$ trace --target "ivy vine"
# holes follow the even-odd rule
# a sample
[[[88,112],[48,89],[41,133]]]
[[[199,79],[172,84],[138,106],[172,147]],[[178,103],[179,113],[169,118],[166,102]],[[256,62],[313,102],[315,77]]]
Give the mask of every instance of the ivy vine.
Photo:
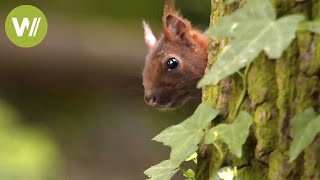
[[[230,15],[221,18],[219,22],[209,28],[207,32],[208,36],[216,38],[229,38],[229,44],[222,51],[219,55],[217,60],[198,84],[199,88],[209,85],[215,85],[222,79],[239,71],[250,64],[259,54],[262,50],[271,59],[275,59],[279,58],[295,37],[297,31],[310,31],[316,33],[320,33],[320,20],[308,21],[304,21],[304,16],[297,14],[287,15],[277,19],[275,10],[268,0],[247,0],[244,6]],[[211,121],[215,119],[220,111],[206,102],[202,102],[198,107],[193,115],[180,124],[168,128],[155,137],[153,140],[160,142],[171,147],[170,158],[150,168],[144,172],[149,179],[156,180],[170,180],[180,169],[183,173],[184,177],[189,180],[194,179],[195,174],[190,168],[186,171],[181,168],[181,164],[186,160],[192,160],[196,163],[198,144],[203,141],[207,144],[212,144],[219,149],[215,143],[218,139],[227,145],[231,153],[240,158],[242,155],[242,146],[247,140],[253,120],[252,116],[248,113],[243,111],[237,112],[236,117],[232,124],[220,124],[211,128],[207,131],[204,130],[210,126]],[[290,162],[294,161],[297,157],[313,140],[320,131],[320,117],[311,107],[291,118],[291,123],[293,139],[289,150]],[[236,167],[224,168],[216,174],[221,180],[224,177],[237,177]],[[227,3],[232,3],[237,0],[227,0]]]

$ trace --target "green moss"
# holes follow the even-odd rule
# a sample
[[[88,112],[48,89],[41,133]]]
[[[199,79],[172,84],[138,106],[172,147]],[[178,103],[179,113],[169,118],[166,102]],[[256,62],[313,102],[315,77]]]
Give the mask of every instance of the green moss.
[[[220,154],[215,147],[210,147],[211,151],[211,157],[210,161],[206,161],[206,163],[209,163],[209,169],[203,169],[207,172],[200,171],[202,172],[197,171],[196,175],[197,179],[201,180],[205,177],[209,175],[210,177],[215,175],[221,167],[224,162],[228,152],[227,147],[217,141],[217,145],[221,146],[223,153],[224,153],[222,158]],[[220,82],[217,86],[208,86],[203,89],[203,93],[202,100],[210,103],[214,106],[219,109],[223,109],[224,104],[227,104],[225,97],[223,96],[224,92],[223,91],[224,89]],[[216,62],[219,53],[221,49],[222,43],[223,45],[223,40],[217,39],[210,39],[208,50],[208,63],[206,71]],[[224,15],[225,11],[225,6],[223,2],[216,2],[215,0],[211,0],[212,7],[211,12],[210,22],[210,26],[212,26]],[[204,167],[208,167],[208,164],[205,164]],[[201,169],[198,164],[197,169]]]
[[[297,37],[298,41],[300,56],[301,62],[300,60],[299,69],[303,72],[304,72],[309,76],[311,76],[315,74],[320,71],[320,60],[319,47],[320,49],[319,42],[319,35],[313,35],[312,33],[308,32],[302,32],[304,33],[299,33]]]
[[[267,166],[263,165],[265,166],[253,166],[253,162],[258,162],[255,160],[254,153],[254,152],[252,148],[253,146],[254,148],[255,144],[253,133],[250,133],[249,137],[246,142],[242,147],[242,156],[240,159],[233,155],[232,156],[232,161],[233,159],[232,165],[233,167],[237,167],[239,168],[248,166],[251,168],[247,168],[243,169],[239,175],[242,177],[241,173],[246,174],[247,177],[250,174],[252,174],[252,177],[256,177],[255,173],[250,170],[255,169],[256,169],[259,167],[259,171],[261,172],[263,171],[267,171]],[[257,165],[262,165],[262,163],[258,163]],[[246,172],[247,171],[249,172]]]
[[[222,167],[222,166],[225,161],[227,157],[228,151],[228,147],[220,141],[218,141],[217,140],[216,145],[220,147],[223,154],[221,157],[221,155],[219,151],[218,151],[216,147],[213,147],[211,153],[212,155],[210,164],[209,173],[209,177],[212,177],[209,179],[212,179]]]
[[[264,103],[264,104],[258,107],[255,112],[254,117],[254,127],[255,136],[257,140],[257,143],[255,151],[255,157],[260,161],[267,163],[268,161],[268,154],[273,150],[276,148],[277,137],[277,133],[276,129],[277,125],[276,109],[272,103]]]
[[[307,32],[301,32],[303,33],[298,33],[297,36],[298,46],[300,54],[302,54],[307,53],[310,49],[310,44],[312,40],[313,36],[312,37],[311,33]]]
[[[220,93],[221,89],[219,85],[215,86],[208,86],[204,88],[202,97],[203,101],[205,101],[209,102],[218,108],[221,107],[220,103],[218,102],[219,100]],[[220,41],[222,40],[216,39],[210,39],[208,50],[208,60],[207,71],[217,59],[219,51],[220,51]],[[215,4],[214,0],[211,1],[212,5],[212,13],[210,19],[210,26],[212,26],[217,22],[220,17],[221,12],[222,13],[220,9],[217,5],[213,5]]]
[[[296,111],[297,112],[301,112],[304,110],[309,107],[313,107],[315,103],[315,99],[311,96],[315,94],[315,92],[319,91],[318,87],[319,79],[317,76],[314,76],[310,78],[305,76],[304,74],[299,74],[296,84],[296,97],[295,101],[296,107],[295,105]]]
[[[268,170],[267,166],[255,160],[254,160],[250,163],[251,165],[252,166],[242,168],[238,170],[238,175],[241,179],[246,180],[267,180],[268,178]]]
[[[236,109],[236,105],[239,99],[239,97],[243,88],[242,85],[242,79],[239,75],[236,75],[232,76],[232,84],[231,97],[230,95],[228,110],[229,110],[228,119],[230,122],[235,119],[237,114],[235,114]]]
[[[274,7],[276,7],[278,17],[279,16],[281,16],[288,13],[288,12],[292,12],[292,8],[295,7],[295,3],[297,3],[293,0],[272,0],[272,2],[274,5]]]
[[[320,157],[320,137],[318,137],[316,141],[309,146],[308,147],[304,152],[304,169],[303,178],[301,179],[319,180],[320,178],[320,163],[319,165]]]
[[[304,32],[302,33],[298,33],[297,36],[298,45],[301,59],[299,66],[299,69],[304,72],[307,72],[312,63],[312,55],[310,51],[311,46],[310,45],[313,39],[313,36],[308,32]]]
[[[202,100],[205,101],[206,101],[212,104],[216,107],[218,107],[218,99],[220,90],[219,86],[208,86],[208,88],[207,86],[203,92]]]
[[[207,101],[213,104],[215,107],[220,108],[222,107],[221,94],[222,87],[219,84],[215,86],[208,86],[204,88],[203,95],[203,101]],[[211,45],[209,48],[210,53],[209,54],[209,59],[207,68],[208,70],[211,66],[217,59],[218,54],[219,50],[220,43],[218,41],[220,40],[211,40]]]
[[[316,73],[320,72],[320,35],[318,34],[319,35],[314,35],[314,42],[313,42],[311,51],[313,54],[308,71],[307,70],[307,74],[311,76],[311,75],[318,74]]]
[[[211,161],[209,171],[214,174],[224,164],[242,167],[238,171],[241,178],[246,180],[267,179],[275,179],[279,180],[292,179],[320,179],[320,146],[318,141],[317,147],[312,146],[305,150],[304,157],[300,156],[294,163],[288,163],[288,151],[290,143],[290,131],[289,127],[290,120],[296,113],[305,109],[306,107],[320,107],[319,102],[315,99],[319,96],[320,84],[319,76],[320,68],[320,35],[316,35],[306,32],[298,34],[297,38],[278,60],[269,60],[262,54],[256,59],[249,70],[248,79],[248,88],[246,100],[241,106],[242,110],[246,105],[249,112],[254,112],[254,124],[253,128],[254,134],[250,134],[249,140],[243,147],[243,156],[240,160],[229,154],[227,149],[223,147],[223,159],[213,147]],[[242,79],[237,73],[228,79],[221,82],[216,86],[205,87],[203,94],[203,100],[210,102],[218,108],[227,108],[228,116],[227,121],[232,121],[234,118],[235,107],[238,101],[243,88]],[[277,9],[277,17],[294,12],[300,11],[310,17],[310,7],[311,1],[301,3],[293,0],[270,0]],[[220,51],[226,42],[219,39],[211,41],[209,49],[209,57],[208,68],[215,62]],[[212,10],[211,25],[215,24],[222,15],[229,13],[222,1],[211,0],[215,3]],[[313,18],[320,18],[320,0],[312,0]],[[231,86],[227,87],[229,82],[232,82]]]
[[[266,99],[271,100],[275,99],[277,96],[277,90],[275,80],[275,61],[269,60],[266,57],[262,52],[259,57],[254,61],[250,69],[248,76],[248,94],[251,100],[253,105],[258,104],[259,104],[265,101]]]
[[[318,137],[317,139],[310,148],[308,148],[305,152],[305,159],[304,170],[306,175],[310,177],[310,175],[313,175],[313,179],[316,180],[316,179],[320,179],[320,138]],[[314,36],[315,50],[315,56],[314,58],[316,62],[317,66],[320,66],[320,35],[318,34]],[[312,14],[314,19],[320,19],[320,1],[318,0],[313,0],[313,7]],[[318,87],[316,88],[320,89],[320,82],[318,80]],[[320,103],[318,100],[318,106],[320,110]],[[318,74],[320,70],[318,68]],[[310,167],[309,164],[313,164]],[[314,167],[314,163],[316,162],[315,166]]]
[[[281,58],[276,61],[276,65],[275,69],[276,75],[276,79],[278,90],[278,97],[276,101],[276,106],[278,110],[277,127],[277,133],[278,139],[277,146],[276,150],[271,153],[269,157],[269,179],[290,179],[288,176],[292,171],[295,167],[295,164],[287,164],[288,159],[286,153],[288,151],[289,145],[290,140],[287,135],[289,132],[289,122],[290,114],[293,113],[291,109],[294,103],[295,96],[296,82],[296,74],[298,70],[297,65],[297,61],[299,56],[298,51],[297,43],[293,42],[289,48],[285,51]]]
[[[288,139],[284,134],[288,131],[286,127],[289,125],[287,120],[290,112],[291,112],[291,107],[293,104],[295,96],[295,90],[296,82],[295,78],[297,71],[297,64],[296,66],[298,55],[298,51],[297,44],[294,42],[284,53],[281,58],[276,61],[276,80],[278,88],[278,97],[276,101],[276,105],[278,109],[279,114],[278,123],[278,137],[280,137],[278,140],[278,147],[285,151],[288,147]]]
[[[297,71],[296,63],[297,61],[298,53],[296,44],[295,43],[286,51],[285,51],[282,57],[276,61],[276,78],[278,89],[278,91],[277,106],[280,111],[283,111],[289,108],[294,99],[295,91],[294,93],[295,87],[295,77],[294,77]]]
[[[287,152],[280,152],[279,150],[275,150],[270,154],[269,161],[269,171],[268,175],[269,179],[274,180],[283,180],[294,179],[292,178],[293,174],[291,172],[293,171],[294,167],[294,163],[292,164],[288,164],[289,157],[288,156]]]

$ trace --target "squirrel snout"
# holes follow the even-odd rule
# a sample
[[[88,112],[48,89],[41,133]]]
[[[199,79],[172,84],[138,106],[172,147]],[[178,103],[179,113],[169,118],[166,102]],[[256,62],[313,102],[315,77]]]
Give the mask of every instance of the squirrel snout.
[[[156,106],[157,104],[157,100],[156,96],[152,95],[145,95],[144,98],[145,102],[149,105],[152,106]]]

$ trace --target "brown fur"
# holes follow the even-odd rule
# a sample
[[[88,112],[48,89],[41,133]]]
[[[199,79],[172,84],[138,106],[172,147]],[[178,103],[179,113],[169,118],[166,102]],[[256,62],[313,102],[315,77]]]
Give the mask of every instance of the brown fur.
[[[145,98],[147,103],[152,106],[162,109],[169,109],[176,108],[182,105],[190,99],[201,97],[201,90],[197,89],[196,86],[197,82],[202,78],[207,64],[207,56],[208,40],[200,31],[193,29],[191,24],[188,20],[183,18],[174,8],[174,1],[167,1],[164,9],[163,24],[163,33],[162,33],[154,46],[150,47],[146,58],[145,67],[143,71],[143,83],[145,90]],[[170,71],[166,68],[166,63],[169,58],[176,58],[179,62],[178,68]],[[150,98],[154,98],[151,103]]]

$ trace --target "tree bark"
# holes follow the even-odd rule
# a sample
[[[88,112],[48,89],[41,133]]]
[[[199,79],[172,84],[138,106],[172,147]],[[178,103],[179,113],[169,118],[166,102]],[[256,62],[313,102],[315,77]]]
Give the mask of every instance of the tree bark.
[[[210,102],[216,107],[221,109],[223,113],[220,119],[225,123],[231,123],[237,114],[237,104],[241,105],[240,109],[251,113],[254,118],[254,123],[251,129],[251,133],[246,143],[243,147],[243,157],[239,159],[229,153],[226,147],[222,147],[223,159],[214,147],[209,146],[201,154],[197,168],[197,179],[212,179],[219,169],[225,166],[237,166],[239,175],[245,180],[256,180],[271,179],[269,180],[305,179],[320,180],[320,136],[318,135],[313,143],[307,147],[293,163],[289,163],[288,151],[291,140],[291,134],[289,126],[290,120],[293,116],[309,107],[313,107],[318,113],[320,109],[320,35],[314,34],[310,32],[299,32],[296,39],[292,42],[289,48],[283,53],[282,57],[276,60],[269,60],[262,52],[259,56],[250,66],[248,70],[247,83],[244,85],[241,78],[237,73],[223,80],[216,86],[208,87],[204,89],[203,96],[203,100]],[[320,18],[320,0],[272,0],[273,5],[277,11],[277,16],[280,17],[284,15],[295,13],[302,13],[310,20]],[[212,5],[211,24],[215,24],[221,17],[232,12],[241,7],[244,1],[227,6],[223,0],[212,0]],[[226,43],[226,40],[212,39],[209,48],[209,60],[208,69],[217,60],[217,56]],[[239,104],[239,97],[244,87],[246,90],[245,99]]]

